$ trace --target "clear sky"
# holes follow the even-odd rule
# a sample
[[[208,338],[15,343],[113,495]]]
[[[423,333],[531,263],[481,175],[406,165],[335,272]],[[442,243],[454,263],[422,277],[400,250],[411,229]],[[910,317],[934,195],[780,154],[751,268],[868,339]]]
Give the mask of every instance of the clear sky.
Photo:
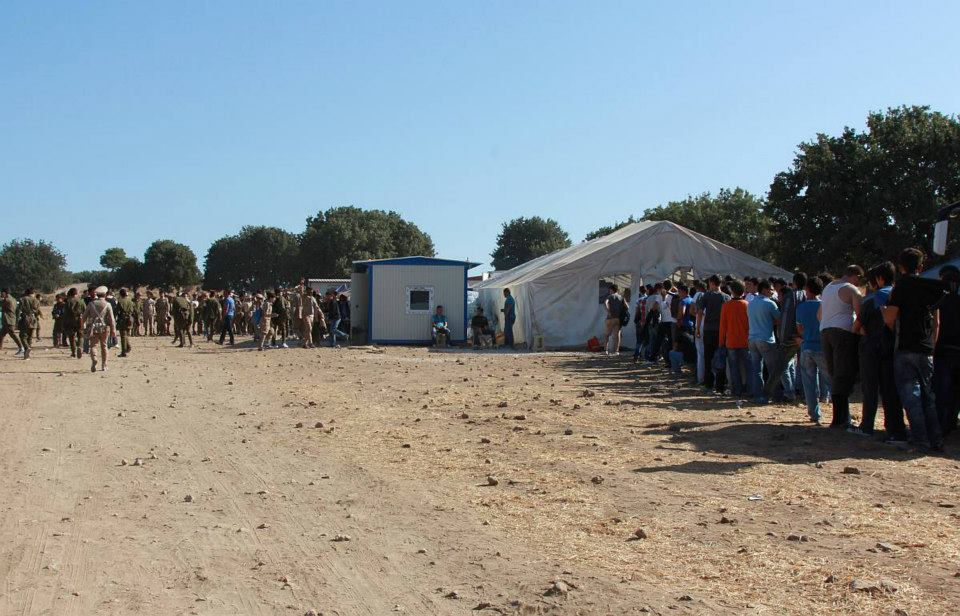
[[[275,225],[300,233],[308,216],[338,204],[395,210],[431,234],[439,256],[487,262],[502,222],[518,215],[555,217],[577,242],[590,230],[672,199],[738,185],[764,195],[774,174],[790,165],[797,144],[820,132],[837,133],[846,125],[862,128],[868,112],[902,104],[925,104],[951,115],[959,110],[960,2],[811,1],[619,2],[608,1],[374,2],[20,2],[0,1],[0,243],[17,237],[49,240],[66,253],[70,270],[96,268],[103,249],[117,244],[138,257],[154,239],[169,238],[189,244],[202,262],[210,242],[247,224]]]

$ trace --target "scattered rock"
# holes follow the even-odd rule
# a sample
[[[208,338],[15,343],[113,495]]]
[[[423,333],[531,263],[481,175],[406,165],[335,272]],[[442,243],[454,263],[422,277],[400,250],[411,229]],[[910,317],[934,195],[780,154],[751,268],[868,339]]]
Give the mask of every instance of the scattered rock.
[[[591,478],[591,482],[596,485],[600,485],[604,482],[604,478],[603,477],[598,475]]]
[[[459,594],[455,591],[450,591],[443,596],[448,599],[458,600],[461,598]]]
[[[295,428],[303,428],[304,425],[303,422],[298,422],[295,424]]]
[[[692,596],[687,594],[678,597],[677,601],[683,601],[687,602],[692,601],[694,600]]]
[[[483,437],[480,439],[480,443],[483,444],[490,444],[492,440],[487,437]]]
[[[189,494],[185,496],[183,500],[188,503],[193,502],[194,498],[192,495]]]
[[[648,538],[648,535],[643,528],[637,528],[632,535],[631,540],[643,540]]]
[[[258,527],[256,528],[261,530],[270,528],[269,524],[265,523],[262,523],[257,526]]]
[[[892,544],[884,542],[879,542],[876,544],[876,548],[884,552],[892,552],[897,551],[898,548]]]
[[[842,471],[842,474],[860,475],[861,473],[860,468],[853,466],[845,466]]]
[[[488,475],[486,478],[486,485],[491,486],[495,486],[499,485],[499,479],[492,475]]]
[[[332,540],[332,541],[337,542],[347,542],[351,541],[351,537],[349,535],[343,534],[337,534]]]
[[[498,404],[498,408],[505,408],[508,406],[508,402],[506,401],[500,401]]]
[[[723,515],[719,521],[719,524],[727,524],[732,525],[737,523],[737,520]]]
[[[596,393],[588,389],[584,389],[581,394],[581,397],[588,398],[590,398],[595,397]]]
[[[317,429],[325,427],[323,423],[318,421],[318,422],[315,423],[314,428],[318,428]]]
[[[122,466],[126,466],[129,464],[127,460],[125,459],[121,459],[120,464]]]
[[[810,540],[806,535],[793,533],[787,536],[786,538],[788,541],[803,542],[807,542]]]
[[[570,587],[564,581],[560,580],[556,580],[544,593],[545,596],[566,596],[570,590]]]
[[[573,434],[573,430],[570,428],[566,428],[564,431],[564,435],[566,435],[568,436]]]
[[[143,465],[143,461],[142,459],[138,457],[139,458],[135,458],[132,465],[135,466],[141,466]]]

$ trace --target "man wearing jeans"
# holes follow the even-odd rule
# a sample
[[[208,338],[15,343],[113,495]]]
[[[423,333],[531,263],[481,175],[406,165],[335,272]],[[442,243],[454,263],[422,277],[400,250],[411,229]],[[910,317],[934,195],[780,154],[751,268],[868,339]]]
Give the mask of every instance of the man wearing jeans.
[[[697,309],[697,323],[695,337],[703,339],[704,387],[708,390],[712,389],[721,394],[725,388],[725,371],[718,371],[715,379],[713,367],[713,358],[720,346],[721,314],[723,306],[731,298],[719,290],[721,280],[718,275],[712,275],[708,280],[708,290],[702,294]]]
[[[732,280],[729,285],[733,298],[723,304],[720,313],[719,346],[726,349],[727,357],[727,378],[730,384],[731,393],[740,403],[745,390],[750,391],[752,384],[750,379],[749,330],[748,303],[743,299],[744,287],[743,283],[738,280]]]
[[[939,321],[939,311],[932,309],[944,295],[941,281],[923,279],[918,276],[924,255],[917,249],[909,248],[901,252],[898,259],[898,266],[901,276],[894,287],[883,313],[885,324],[896,332],[896,348],[894,356],[894,374],[901,400],[906,411],[910,426],[910,443],[920,450],[942,451],[943,442],[932,389],[933,353],[938,337]]]
[[[894,336],[883,320],[882,309],[888,302],[896,272],[895,266],[888,261],[871,269],[867,276],[871,292],[863,301],[860,316],[855,328],[860,334],[859,353],[862,402],[861,424],[856,430],[865,435],[873,435],[878,404],[882,401],[887,444],[906,443],[906,428],[903,417],[903,408],[897,392],[894,370]]]
[[[859,288],[864,270],[858,265],[851,265],[846,268],[842,277],[829,283],[822,292],[819,313],[822,346],[831,383],[831,398],[833,410],[831,428],[846,429],[850,427],[849,397],[852,390],[858,370],[858,336],[853,333],[855,322],[859,319],[862,297]]]
[[[805,299],[805,286],[808,278],[804,273],[799,272],[794,275],[792,288],[784,284],[780,285],[782,319],[779,331],[779,349],[781,357],[767,384],[765,395],[771,398],[779,383],[782,387],[782,395],[792,402],[796,400],[796,362],[799,349],[797,342],[796,312],[798,307]]]
[[[811,420],[819,425],[822,416],[819,401],[829,395],[830,385],[824,356],[821,348],[820,323],[817,315],[821,306],[820,296],[822,286],[818,279],[814,277],[805,283],[805,301],[798,305],[796,312],[796,325],[800,340],[800,373],[808,414]]]
[[[762,375],[763,367],[767,367],[768,373],[772,376],[779,359],[780,353],[777,347],[774,332],[776,326],[781,318],[781,311],[775,302],[771,299],[772,289],[770,282],[766,280],[760,280],[757,286],[758,294],[748,307],[749,333],[748,342],[751,358],[751,382],[755,401],[760,404],[765,404],[769,401],[765,393],[765,386]]]
[[[233,320],[236,313],[236,305],[231,290],[224,291],[223,306],[223,317],[219,341],[219,344],[223,344],[228,333],[230,340],[229,344],[234,345],[235,341],[234,337]]]

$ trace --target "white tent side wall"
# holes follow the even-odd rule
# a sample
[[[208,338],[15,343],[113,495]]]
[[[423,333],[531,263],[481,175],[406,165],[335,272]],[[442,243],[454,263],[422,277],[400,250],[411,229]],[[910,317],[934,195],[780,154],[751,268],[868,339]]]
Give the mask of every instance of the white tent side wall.
[[[640,283],[666,278],[682,268],[688,268],[701,277],[713,274],[726,274],[789,277],[788,272],[717,241],[670,222],[646,221],[630,225],[609,235],[540,257],[481,284],[478,288],[481,304],[491,319],[495,318],[500,330],[502,325],[503,288],[510,288],[517,302],[516,341],[530,343],[535,335],[542,335],[547,348],[581,347],[593,336],[602,337],[605,309],[599,302],[599,284],[601,277],[628,273],[631,277],[631,317],[636,308],[635,301]],[[635,328],[630,324],[623,328],[622,346],[629,347],[635,344]]]

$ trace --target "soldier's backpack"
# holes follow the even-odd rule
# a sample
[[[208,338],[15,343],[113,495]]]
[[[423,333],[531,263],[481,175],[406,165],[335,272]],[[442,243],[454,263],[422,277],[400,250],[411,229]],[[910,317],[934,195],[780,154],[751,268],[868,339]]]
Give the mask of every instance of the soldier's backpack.
[[[105,320],[106,306],[110,306],[108,304],[101,310],[97,310],[95,305],[94,308],[96,312],[94,317],[90,323],[90,331],[91,335],[100,335],[110,330]]]

